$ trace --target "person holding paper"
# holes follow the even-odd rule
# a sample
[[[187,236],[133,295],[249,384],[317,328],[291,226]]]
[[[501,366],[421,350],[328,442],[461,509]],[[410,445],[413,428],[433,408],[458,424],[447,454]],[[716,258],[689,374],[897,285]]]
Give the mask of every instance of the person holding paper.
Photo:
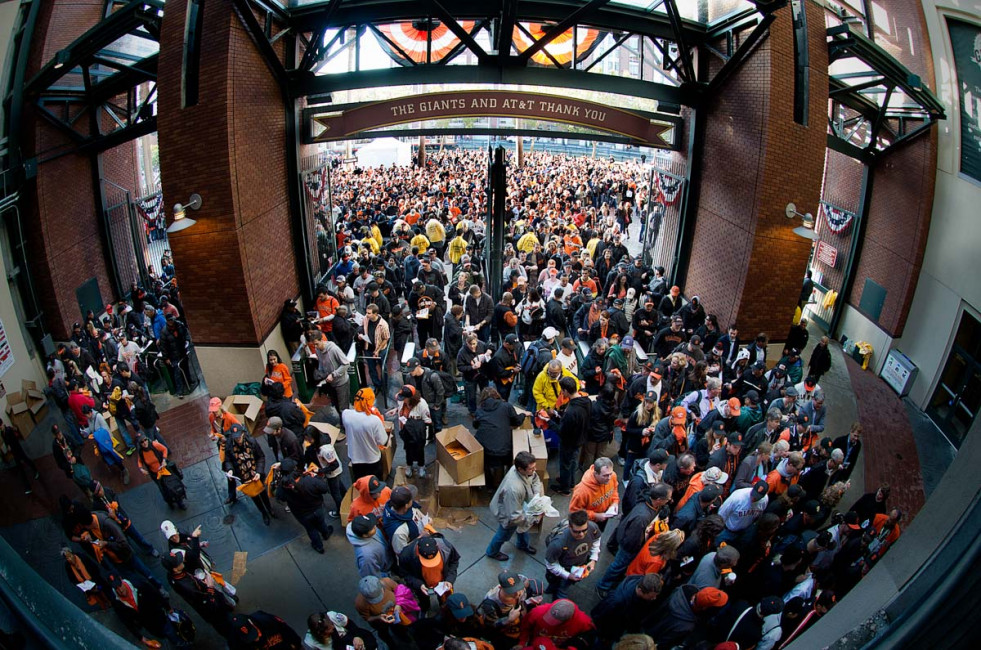
[[[620,498],[618,493],[619,483],[617,476],[613,469],[613,463],[609,458],[601,457],[596,459],[584,474],[582,479],[573,492],[569,508],[570,512],[581,510],[586,512],[589,520],[597,524],[600,531],[604,531],[608,521],[618,515]]]
[[[407,586],[412,589],[423,612],[438,608],[453,591],[453,584],[456,580],[460,558],[458,551],[446,539],[430,536],[417,537],[399,552],[398,572]]]
[[[567,597],[567,590],[571,585],[584,579],[594,568],[599,557],[602,533],[596,523],[590,521],[586,510],[578,509],[570,513],[567,528],[555,537],[548,545],[546,552],[546,581],[548,585],[546,592],[552,594],[556,600]]]

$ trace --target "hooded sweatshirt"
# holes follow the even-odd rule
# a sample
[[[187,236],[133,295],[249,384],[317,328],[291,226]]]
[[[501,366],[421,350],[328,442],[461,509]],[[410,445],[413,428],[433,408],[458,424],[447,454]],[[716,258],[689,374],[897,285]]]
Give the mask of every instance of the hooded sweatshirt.
[[[350,523],[346,527],[346,537],[354,548],[358,571],[360,577],[375,576],[380,578],[389,576],[392,565],[392,555],[389,547],[380,529],[376,527],[373,537],[363,538],[359,537],[353,533]]]
[[[347,521],[350,522],[355,518],[362,515],[373,514],[380,518],[384,511],[384,507],[390,498],[391,494],[391,489],[386,484],[377,498],[372,497],[369,488],[369,483],[373,475],[362,477],[355,482],[354,488],[360,495],[352,501],[351,508]]]
[[[786,492],[789,486],[798,482],[799,476],[799,472],[792,477],[788,478],[788,458],[781,460],[776,469],[770,472],[767,476],[766,481],[769,486],[769,490],[768,494],[774,498]]]
[[[381,521],[386,537],[391,543],[393,550],[396,554],[400,553],[403,547],[420,535],[420,528],[414,517],[415,504],[404,513],[398,513],[391,507],[391,503],[387,503],[384,508],[383,516]]]
[[[595,474],[594,469],[591,465],[585,472],[581,481],[575,488],[570,502],[569,513],[578,510],[586,510],[590,520],[594,520],[597,513],[605,513],[613,504],[618,504],[620,500],[618,492],[619,481],[615,472],[608,482],[604,486],[598,483]]]

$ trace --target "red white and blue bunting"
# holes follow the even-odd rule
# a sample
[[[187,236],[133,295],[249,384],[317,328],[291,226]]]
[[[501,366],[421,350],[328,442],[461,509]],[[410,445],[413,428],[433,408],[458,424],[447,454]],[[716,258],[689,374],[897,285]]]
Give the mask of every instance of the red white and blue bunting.
[[[683,180],[661,172],[655,172],[655,176],[654,180],[657,188],[660,201],[666,205],[671,205],[678,201],[681,195],[681,190],[683,186]]]
[[[151,223],[157,223],[162,216],[162,193],[159,192],[143,199],[138,199],[134,202],[138,212],[143,219]]]
[[[855,215],[855,213],[837,207],[829,203],[823,201],[819,204],[825,216],[825,220],[828,227],[833,233],[840,235],[845,233],[848,229]]]

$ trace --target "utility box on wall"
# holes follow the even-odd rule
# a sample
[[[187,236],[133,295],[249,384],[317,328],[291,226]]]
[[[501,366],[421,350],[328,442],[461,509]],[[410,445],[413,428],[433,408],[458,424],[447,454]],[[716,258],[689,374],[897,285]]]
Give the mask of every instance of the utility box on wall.
[[[901,397],[907,396],[918,373],[918,368],[907,356],[897,349],[890,349],[879,376]]]

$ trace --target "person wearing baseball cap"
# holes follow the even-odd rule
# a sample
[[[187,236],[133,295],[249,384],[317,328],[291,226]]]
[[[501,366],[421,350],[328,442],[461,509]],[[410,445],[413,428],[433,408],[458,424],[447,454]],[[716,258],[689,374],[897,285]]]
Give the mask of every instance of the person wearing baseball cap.
[[[399,573],[406,585],[411,588],[424,613],[439,607],[440,602],[451,592],[457,577],[460,556],[456,549],[446,539],[425,535],[417,538],[405,546],[398,555]]]
[[[709,467],[704,471],[693,474],[686,491],[676,505],[675,512],[678,512],[692,496],[699,492],[706,486],[713,483],[723,489],[730,476],[717,467]]]
[[[487,376],[494,381],[495,386],[504,401],[508,401],[517,376],[520,372],[520,355],[523,351],[519,337],[512,332],[505,337],[499,349],[494,353],[484,369]]]
[[[209,402],[209,436],[215,443],[218,451],[219,462],[224,463],[225,441],[227,433],[232,426],[241,424],[237,417],[224,409],[221,399],[217,397],[212,397]],[[236,485],[233,479],[227,478],[228,495],[224,503],[228,505],[235,503],[237,499]]]
[[[230,479],[235,479],[242,484],[264,480],[266,476],[266,464],[265,455],[257,441],[249,435],[241,424],[235,424],[228,431],[224,447],[224,460],[222,468]],[[265,525],[270,525],[270,518],[276,516],[273,512],[266,488],[262,489],[251,499],[259,510]]]
[[[348,518],[349,523],[359,516],[370,514],[380,517],[391,495],[391,488],[372,474],[360,478],[354,483],[354,488],[358,496],[352,501],[351,508]]]
[[[655,302],[649,298],[633,313],[632,324],[636,342],[640,347],[646,351],[651,350],[651,343],[658,330],[659,315],[655,308]]]
[[[724,521],[726,528],[716,539],[720,542],[739,545],[744,541],[745,536],[754,522],[765,512],[769,503],[769,485],[764,481],[759,481],[749,487],[734,490],[721,506],[718,513]]]
[[[404,623],[408,623],[403,614],[396,618],[395,608],[396,604],[395,592],[398,585],[395,581],[387,577],[366,576],[361,578],[358,584],[358,590],[355,600],[355,608],[359,615],[377,632],[382,640],[391,647],[397,647],[400,643],[411,643],[410,638],[406,631]]]
[[[784,604],[782,598],[775,596],[765,596],[755,606],[744,600],[728,603],[713,620],[713,628],[728,641],[727,645],[737,648],[753,648],[765,643],[767,648],[774,648],[781,637],[780,618]],[[720,650],[722,646],[715,646],[715,650]]]
[[[591,618],[572,601],[567,599],[560,599],[550,603],[539,605],[529,612],[521,629],[520,641],[523,646],[528,644],[537,639],[548,639],[558,647],[568,647],[569,642],[575,638],[591,634],[595,627]]]
[[[670,648],[683,643],[698,626],[704,625],[728,603],[728,596],[725,592],[713,587],[699,588],[691,584],[684,584],[673,591],[666,601],[656,612],[650,625],[646,627],[645,632],[658,641],[658,646]]]
[[[381,532],[378,519],[373,513],[355,516],[346,527],[346,537],[354,548],[357,567],[359,574],[362,578],[369,576],[388,577],[394,561],[390,545]]]
[[[516,645],[522,628],[522,619],[527,613],[524,601],[527,579],[513,570],[505,570],[498,574],[498,583],[486,596],[477,609],[479,617],[484,621],[485,635],[495,648],[509,648]]]
[[[668,358],[672,352],[687,342],[688,337],[683,328],[683,320],[680,315],[663,314],[665,324],[657,333],[654,337],[650,349],[658,358],[663,360]],[[666,296],[664,300],[669,299]]]

